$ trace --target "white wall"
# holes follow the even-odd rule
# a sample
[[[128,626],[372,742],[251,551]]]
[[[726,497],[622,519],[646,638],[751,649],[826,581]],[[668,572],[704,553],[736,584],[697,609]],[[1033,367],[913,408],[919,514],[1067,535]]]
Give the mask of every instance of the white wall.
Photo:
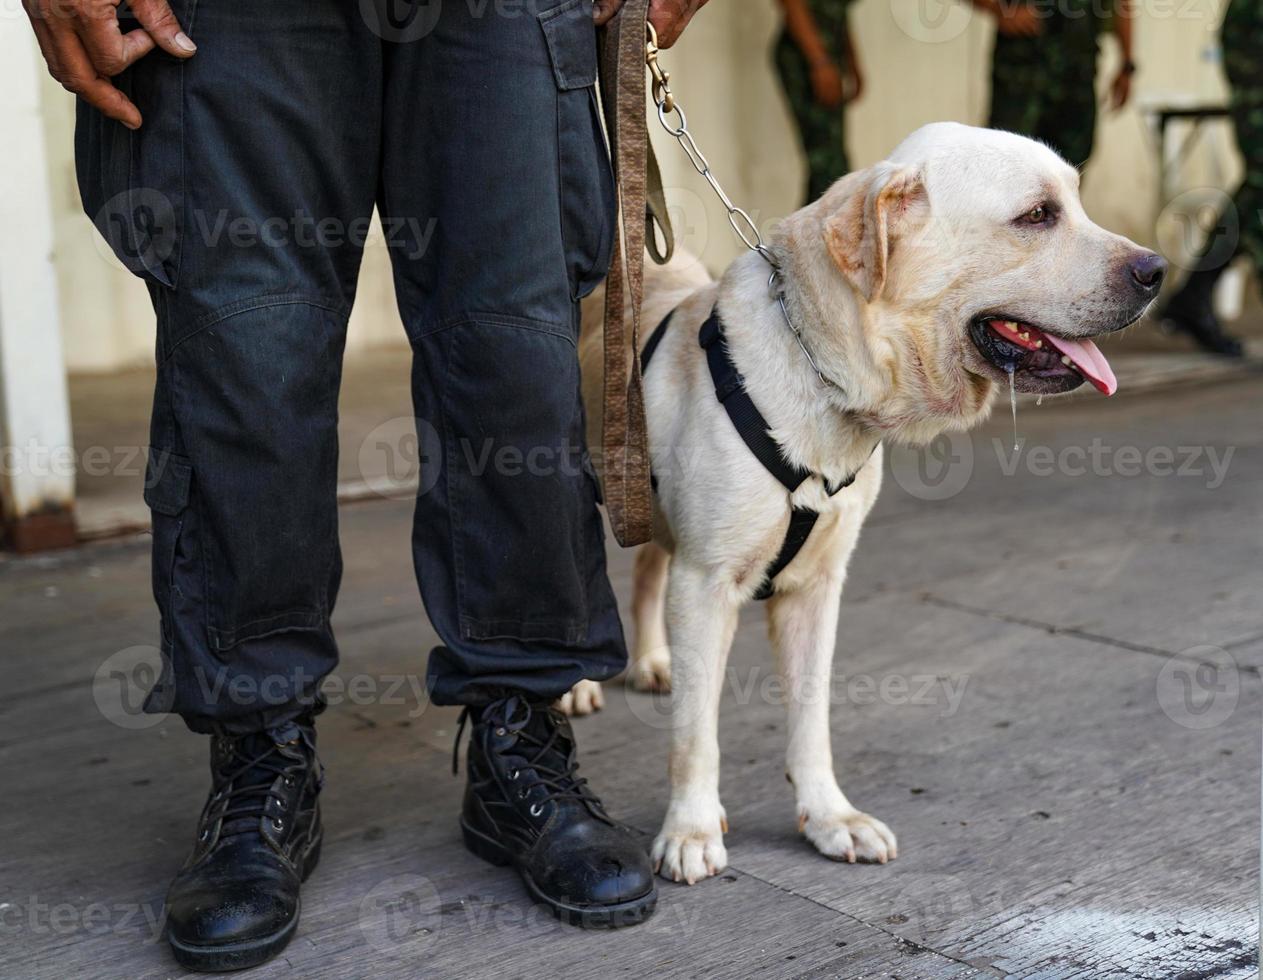
[[[802,177],[799,153],[769,56],[778,21],[776,0],[712,0],[678,46],[663,55],[695,136],[735,201],[765,225],[796,206]],[[981,124],[987,111],[991,24],[958,0],[858,0],[851,14],[865,69],[866,92],[847,118],[852,166],[864,166],[882,158],[906,133],[924,123],[945,118]],[[1152,99],[1222,101],[1225,89],[1212,50],[1223,0],[1145,0],[1136,25],[1138,74],[1132,106],[1117,114],[1102,114],[1095,154],[1085,180],[1085,202],[1098,222],[1152,245],[1157,217],[1156,148],[1137,104]],[[68,365],[72,371],[106,370],[151,359],[153,320],[144,288],[116,264],[79,210],[71,154],[72,104],[68,96],[49,80],[44,89],[47,143],[56,218],[55,236]],[[654,135],[682,242],[718,269],[738,251],[722,210],[671,139],[661,132]],[[368,249],[349,350],[399,342],[403,335],[394,308],[384,247]],[[1236,178],[1236,163],[1227,126],[1210,127],[1205,145],[1188,177],[1194,181],[1228,187]],[[1118,58],[1112,38],[1105,41],[1099,81],[1102,94]]]

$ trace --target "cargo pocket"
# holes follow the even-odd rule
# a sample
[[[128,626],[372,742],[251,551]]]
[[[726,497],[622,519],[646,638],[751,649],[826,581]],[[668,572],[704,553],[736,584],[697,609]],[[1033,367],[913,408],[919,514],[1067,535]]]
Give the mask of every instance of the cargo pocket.
[[[153,447],[149,451],[145,480],[144,499],[152,513],[152,589],[160,613],[162,637],[169,644],[174,636],[175,607],[180,591],[177,581],[177,567],[181,559],[181,545],[185,541],[186,523],[190,516],[189,505],[192,481],[192,466],[188,459]]]
[[[578,300],[592,291],[603,280],[609,264],[616,225],[614,178],[601,123],[596,87],[597,72],[596,35],[592,21],[590,0],[568,0],[560,5],[538,14],[546,41],[558,91],[557,114],[558,182],[566,263],[573,297]]]
[[[180,267],[184,198],[183,171],[184,128],[183,82],[186,63],[157,49],[114,78],[113,83],[138,106],[145,123],[136,132],[109,118],[79,99],[76,110],[75,147],[76,175],[83,207],[115,256],[130,271],[148,281],[170,287],[176,286]],[[172,0],[171,7],[185,29],[192,32],[196,0]],[[120,13],[120,27],[126,32],[140,25],[125,13]]]

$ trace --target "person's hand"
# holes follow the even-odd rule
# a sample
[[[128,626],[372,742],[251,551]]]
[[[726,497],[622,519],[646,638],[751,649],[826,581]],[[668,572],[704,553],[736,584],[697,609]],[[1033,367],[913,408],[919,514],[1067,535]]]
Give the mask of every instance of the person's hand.
[[[864,86],[863,76],[858,67],[853,64],[848,66],[845,82],[845,94],[844,103],[849,104],[859,99],[863,92]]]
[[[685,28],[694,15],[709,0],[650,0],[649,19],[658,36],[658,46],[663,49],[671,47],[679,38]],[[594,0],[594,18],[598,26],[605,24],[616,14],[623,4],[623,0]]]
[[[1010,0],[1000,0],[996,11],[998,32],[1007,36],[1034,37],[1043,33],[1043,25],[1040,14],[1031,3],[1014,3]]]
[[[1120,109],[1128,102],[1130,97],[1132,77],[1134,70],[1125,65],[1114,77],[1110,90],[1110,107],[1114,110]]]
[[[843,105],[846,100],[846,87],[843,75],[835,63],[828,60],[822,60],[811,66],[811,84],[814,98],[819,105],[828,109],[836,109]]]
[[[157,47],[176,57],[189,58],[197,48],[183,31],[166,0],[131,0],[130,8],[142,27],[124,34],[120,28],[117,12],[118,0],[22,0],[50,73],[63,87],[81,97],[108,117],[119,121],[131,129],[138,129],[143,121],[139,109],[109,80]]]

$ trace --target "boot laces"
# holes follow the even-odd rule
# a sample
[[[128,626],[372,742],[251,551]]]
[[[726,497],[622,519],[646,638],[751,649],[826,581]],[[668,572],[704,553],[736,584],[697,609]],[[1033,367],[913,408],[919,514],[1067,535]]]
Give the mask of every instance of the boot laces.
[[[273,791],[276,777],[291,777],[296,761],[281,754],[282,745],[264,733],[258,737],[226,738],[224,743],[229,747],[229,757],[217,770],[212,802],[223,801],[220,838],[228,837],[257,830],[259,820],[264,816],[268,802],[273,796],[284,805],[285,799]],[[301,739],[306,742],[306,736],[302,734]]]
[[[550,801],[570,800],[584,804],[598,818],[610,822],[603,805],[584,777],[578,776],[577,746],[563,734],[564,722],[559,719],[554,708],[547,706],[533,706],[518,695],[483,707],[481,716],[487,723],[517,734],[517,744],[525,749],[526,762],[516,770],[525,776],[532,772],[535,778],[524,783],[521,791],[524,795],[536,787],[545,787],[546,793],[535,800],[537,805]],[[466,722],[472,713],[467,706],[460,715],[453,753],[453,774],[458,772],[460,742]],[[530,723],[538,716],[539,720],[535,726]]]

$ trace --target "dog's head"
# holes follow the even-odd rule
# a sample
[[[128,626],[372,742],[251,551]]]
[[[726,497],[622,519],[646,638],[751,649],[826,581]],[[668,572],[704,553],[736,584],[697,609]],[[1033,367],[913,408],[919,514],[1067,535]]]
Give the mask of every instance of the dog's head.
[[[958,424],[971,424],[984,412],[997,381],[1007,387],[1010,372],[1019,391],[1055,395],[1089,382],[1108,395],[1117,387],[1113,372],[1091,338],[1134,324],[1157,294],[1166,268],[1160,256],[1092,223],[1079,201],[1079,174],[1047,146],[1013,134],[946,123],[925,126],[906,139],[885,162],[843,178],[811,208],[835,276],[840,273],[856,300],[868,362],[889,381],[902,415],[927,412],[955,416]]]

